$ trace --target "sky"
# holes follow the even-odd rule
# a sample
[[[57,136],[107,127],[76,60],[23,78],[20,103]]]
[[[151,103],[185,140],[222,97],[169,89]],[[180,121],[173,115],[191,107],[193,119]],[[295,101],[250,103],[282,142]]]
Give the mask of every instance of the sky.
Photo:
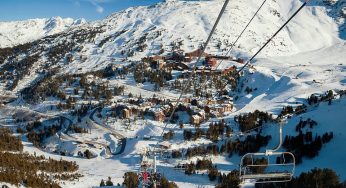
[[[35,18],[49,18],[59,16],[64,18],[68,17],[76,19],[80,18],[84,18],[89,21],[98,20],[102,19],[114,12],[125,9],[132,6],[151,5],[161,1],[162,0],[0,0],[0,21],[10,21],[23,20]]]

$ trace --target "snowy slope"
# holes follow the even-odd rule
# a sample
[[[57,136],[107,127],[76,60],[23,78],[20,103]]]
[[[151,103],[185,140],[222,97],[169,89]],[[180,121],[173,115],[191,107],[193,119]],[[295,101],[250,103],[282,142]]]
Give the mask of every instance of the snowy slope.
[[[92,39],[73,44],[78,51],[71,52],[75,58],[72,62],[63,65],[62,72],[85,72],[102,69],[112,62],[121,62],[125,59],[138,60],[145,56],[158,54],[162,47],[167,55],[173,51],[173,44],[188,52],[196,49],[205,42],[207,36],[223,4],[223,0],[215,0],[211,1],[169,1],[150,6],[134,7],[113,14],[102,20],[84,24],[78,27],[73,27],[50,40],[42,40],[39,50],[44,49],[45,52],[63,42],[77,41],[71,39],[71,34],[79,32],[92,32],[96,29],[102,30],[91,37]],[[341,35],[344,22],[339,15],[331,15],[332,8],[322,3],[318,4],[311,4],[303,9],[283,31],[258,56],[264,57],[286,56],[330,47],[342,41]],[[266,41],[289,17],[303,3],[299,1],[291,0],[289,1],[268,1],[245,33],[234,49],[233,54],[246,59],[257,51]],[[210,53],[224,55],[229,47],[260,5],[261,2],[255,0],[247,1],[243,0],[231,2],[226,11],[207,50]],[[44,51],[41,56],[42,63],[34,65],[37,67],[42,66],[47,60]],[[47,30],[37,30],[39,34],[32,32],[35,37],[44,35]],[[35,78],[33,74],[21,84],[29,83]],[[33,37],[24,35],[23,39]],[[62,24],[48,24],[61,26]],[[61,29],[52,29],[52,32]],[[64,23],[60,18],[60,23]],[[66,60],[62,58],[62,63]]]
[[[34,41],[43,37],[61,32],[67,29],[72,26],[79,25],[86,23],[85,19],[74,20],[71,18],[53,17],[49,19],[33,19],[21,21],[0,22],[0,48],[11,47],[16,45]]]
[[[250,112],[257,110],[266,111],[278,115],[284,106],[290,105],[294,106],[298,103],[306,103],[306,99],[312,94],[317,93],[323,93],[329,90],[346,90],[346,60],[346,43],[339,43],[327,48],[297,54],[293,56],[266,58],[259,59],[254,65],[257,71],[253,74],[248,76],[245,82],[246,86],[259,89],[248,95],[245,94],[240,100],[235,102],[237,111],[229,117],[232,119],[236,114]],[[346,138],[344,132],[345,127],[346,97],[340,99],[336,99],[330,106],[325,102],[303,114],[296,116],[288,121],[283,130],[284,135],[296,136],[295,127],[301,118],[306,119],[310,118],[318,122],[318,126],[313,129],[313,134],[317,133],[321,135],[327,132],[333,131],[336,137],[322,148],[319,155],[312,160],[303,159],[303,163],[297,166],[296,175],[314,168],[333,168],[343,181],[346,177],[346,171],[344,167],[346,163],[342,161],[342,156],[346,156],[346,149],[341,145]],[[267,148],[274,148],[278,143],[278,130],[275,126],[264,129],[264,134],[269,134],[273,137]],[[237,161],[230,161],[237,163]]]
[[[94,44],[85,45],[83,51],[79,55],[84,55],[89,57],[87,61],[82,62],[76,61],[67,67],[69,71],[75,71],[79,69],[95,67],[109,63],[111,58],[127,57],[128,52],[134,52],[132,59],[139,59],[143,56],[157,54],[162,47],[166,53],[172,52],[172,43],[181,43],[180,48],[186,51],[196,50],[206,39],[223,3],[221,0],[211,1],[171,1],[147,7],[134,7],[111,15],[104,20],[99,22],[90,23],[90,26],[101,26],[105,31],[101,34],[96,36]],[[297,53],[329,47],[340,41],[341,30],[339,30],[344,21],[337,16],[333,17],[329,15],[330,9],[322,4],[308,6],[299,13],[293,20],[268,46],[260,55],[261,57],[273,56],[292,55]],[[256,52],[266,41],[300,6],[301,1],[268,1],[238,43],[233,53],[249,56]],[[207,50],[211,53],[224,54],[231,44],[260,5],[260,1],[253,0],[249,1],[231,1]],[[143,51],[137,49],[141,40],[146,47]],[[97,45],[108,37],[110,37],[101,48]]]
[[[287,135],[296,135],[294,128],[298,123],[300,118],[304,118],[305,119],[310,118],[315,120],[318,122],[318,126],[313,129],[313,132],[321,135],[327,132],[333,131],[335,136],[330,143],[326,144],[321,150],[321,151],[317,157],[313,159],[303,159],[303,164],[297,166],[297,174],[308,171],[313,168],[330,168],[336,171],[342,181],[346,179],[346,172],[345,167],[346,163],[344,159],[346,155],[346,150],[343,145],[343,143],[346,137],[345,133],[346,129],[346,121],[345,117],[346,105],[346,99],[342,98],[344,99],[335,101],[331,106],[327,102],[322,104],[316,109],[312,111],[292,119],[289,122],[284,130]]]

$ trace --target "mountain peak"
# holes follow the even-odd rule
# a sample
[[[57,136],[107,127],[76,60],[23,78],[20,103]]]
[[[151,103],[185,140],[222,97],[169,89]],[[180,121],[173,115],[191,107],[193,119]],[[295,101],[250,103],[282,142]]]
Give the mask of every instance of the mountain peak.
[[[0,22],[0,48],[9,47],[33,41],[49,35],[55,34],[64,31],[73,26],[81,25],[87,23],[85,19],[79,19],[75,20],[71,18],[63,18],[58,16],[56,17],[40,19],[32,19],[21,21]]]

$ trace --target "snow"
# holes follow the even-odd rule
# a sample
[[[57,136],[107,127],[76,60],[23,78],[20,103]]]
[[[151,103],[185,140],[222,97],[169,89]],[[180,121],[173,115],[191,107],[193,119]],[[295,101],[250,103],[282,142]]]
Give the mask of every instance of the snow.
[[[346,107],[346,99],[342,98],[341,100],[332,101],[332,105],[330,105],[326,102],[321,104],[315,109],[290,120],[283,131],[286,134],[297,135],[293,134],[295,125],[299,122],[300,118],[304,118],[305,119],[310,118],[318,122],[317,126],[312,129],[313,133],[317,133],[321,135],[327,132],[334,132],[334,137],[329,144],[324,145],[319,154],[316,158],[312,159],[303,159],[303,163],[296,168],[296,173],[299,174],[307,171],[315,167],[318,168],[330,168],[336,171],[341,180],[346,180],[346,173],[344,156],[346,156],[346,149],[342,146],[346,136],[346,121],[345,117]]]
[[[21,21],[0,22],[0,48],[9,47],[34,41],[38,39],[64,31],[73,26],[83,25],[87,22],[83,19],[74,20],[70,18],[53,17],[48,19],[33,19]]]

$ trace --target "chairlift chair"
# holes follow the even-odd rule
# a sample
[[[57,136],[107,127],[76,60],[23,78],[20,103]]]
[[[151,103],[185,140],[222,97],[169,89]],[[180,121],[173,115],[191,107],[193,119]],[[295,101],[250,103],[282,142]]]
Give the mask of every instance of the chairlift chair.
[[[241,182],[245,182],[247,180],[255,180],[255,183],[265,183],[286,182],[291,181],[294,175],[295,169],[295,159],[294,155],[290,152],[281,152],[277,151],[281,148],[282,142],[282,124],[280,121],[280,140],[279,145],[275,149],[271,150],[267,150],[261,153],[248,153],[244,155],[241,159],[240,166],[240,178]],[[255,159],[262,159],[266,161],[264,164],[257,164]],[[273,159],[276,159],[275,163],[274,164]]]

